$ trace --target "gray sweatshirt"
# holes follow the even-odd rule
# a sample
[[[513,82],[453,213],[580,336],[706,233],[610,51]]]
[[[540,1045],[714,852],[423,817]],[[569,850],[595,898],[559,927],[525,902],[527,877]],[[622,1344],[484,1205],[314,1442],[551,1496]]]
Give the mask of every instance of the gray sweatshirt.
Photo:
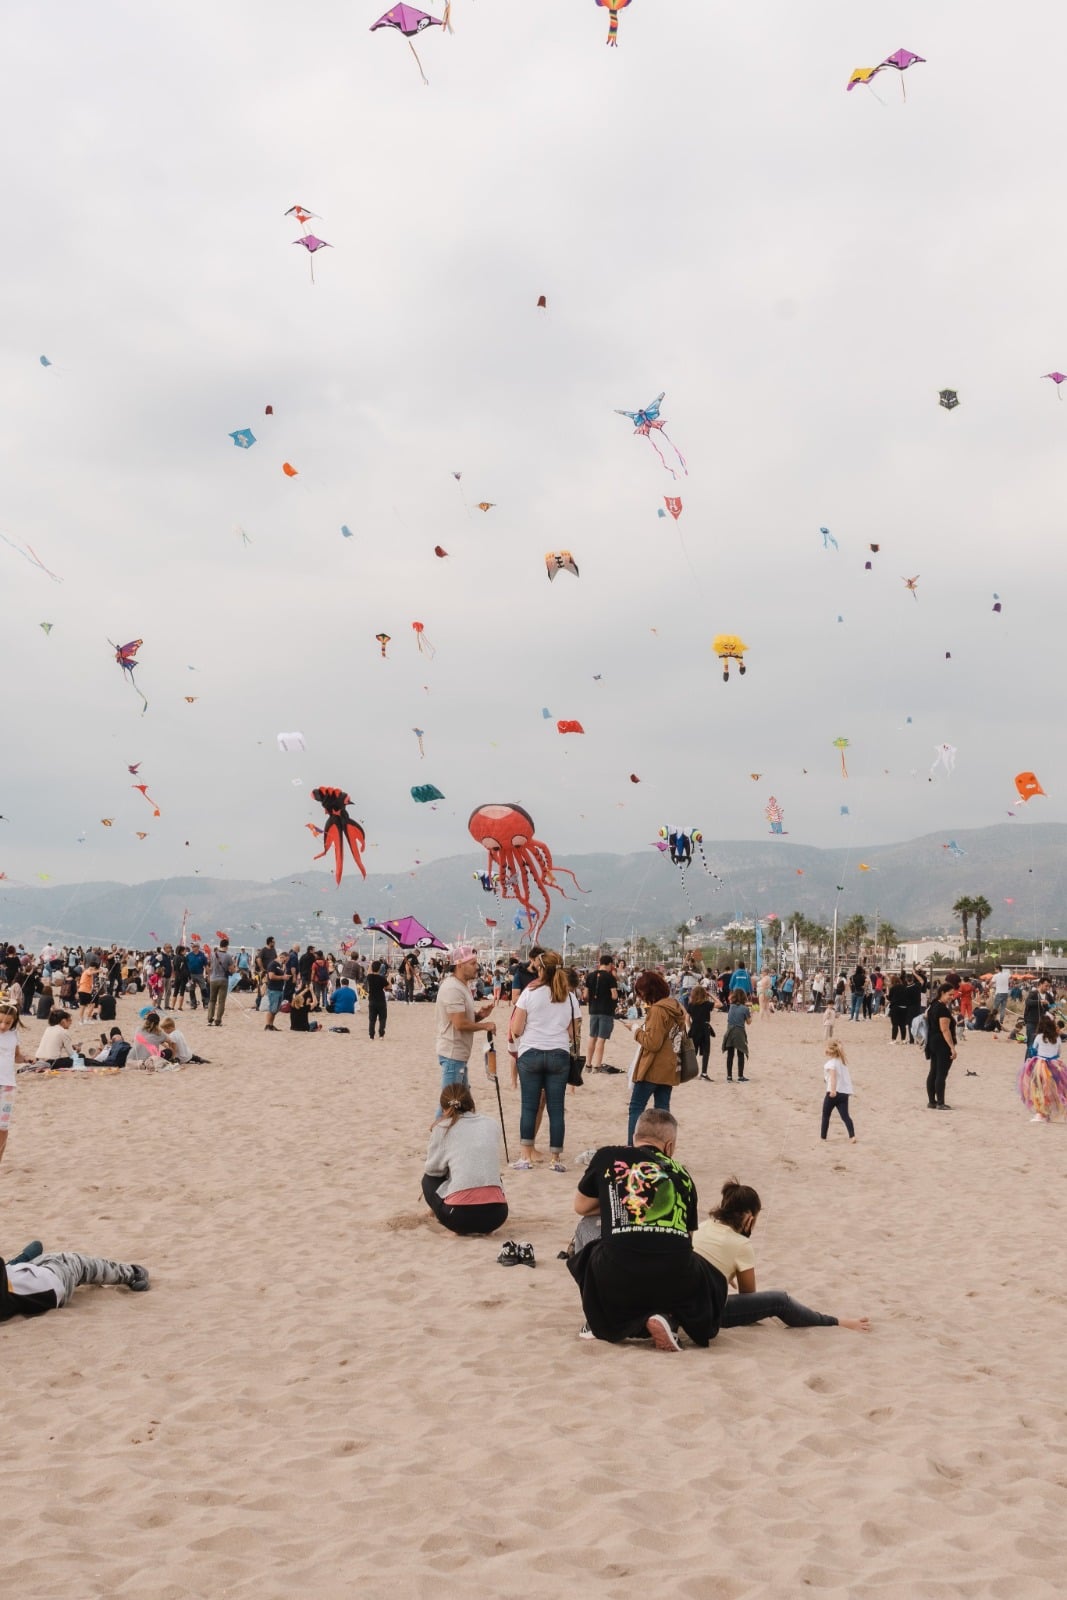
[[[424,1172],[430,1176],[443,1175],[444,1180],[438,1187],[438,1194],[443,1201],[453,1192],[486,1187],[502,1187],[500,1156],[500,1128],[492,1118],[476,1113],[461,1115],[450,1127],[444,1118],[431,1132]]]

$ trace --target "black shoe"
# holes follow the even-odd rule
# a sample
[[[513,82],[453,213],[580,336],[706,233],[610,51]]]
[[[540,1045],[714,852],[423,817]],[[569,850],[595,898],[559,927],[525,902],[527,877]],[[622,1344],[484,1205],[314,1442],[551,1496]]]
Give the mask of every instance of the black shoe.
[[[929,1102],[927,1108],[928,1109],[938,1109],[937,1103],[933,1102]]]
[[[132,1270],[135,1275],[128,1286],[132,1292],[143,1292],[148,1290],[150,1286],[149,1273],[143,1266],[132,1264]]]
[[[952,1107],[944,1103],[939,1103],[935,1109],[939,1109],[948,1111],[953,1109]]]

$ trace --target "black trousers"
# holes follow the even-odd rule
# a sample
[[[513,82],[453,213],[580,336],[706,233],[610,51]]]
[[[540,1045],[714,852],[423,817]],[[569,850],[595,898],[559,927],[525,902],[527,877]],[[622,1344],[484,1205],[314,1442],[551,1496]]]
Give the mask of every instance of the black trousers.
[[[379,1037],[384,1037],[387,1015],[387,1001],[383,998],[369,998],[368,1004],[369,1035],[372,1039],[375,1035],[375,1024],[377,1021]]]
[[[889,1014],[892,1026],[891,1042],[895,1042],[899,1036],[902,1042],[907,1042],[908,1036],[908,1018],[891,1010]]]
[[[849,1111],[849,1095],[839,1092],[832,1098],[828,1093],[824,1097],[821,1125],[821,1138],[826,1140],[830,1119],[832,1112],[836,1109],[845,1125],[850,1138],[855,1136],[855,1131]]]
[[[930,1065],[926,1085],[929,1105],[944,1105],[945,1093],[947,1076],[952,1064],[951,1054],[947,1051],[937,1051],[930,1058]]]
[[[423,1175],[422,1190],[427,1203],[443,1226],[458,1235],[489,1234],[501,1227],[508,1217],[508,1206],[505,1201],[478,1205],[450,1206],[440,1198],[437,1189],[441,1181],[440,1176]]]

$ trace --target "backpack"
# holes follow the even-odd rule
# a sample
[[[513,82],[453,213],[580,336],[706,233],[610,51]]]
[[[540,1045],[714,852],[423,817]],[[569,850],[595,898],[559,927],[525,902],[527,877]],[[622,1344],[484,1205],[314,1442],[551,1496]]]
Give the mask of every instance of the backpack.
[[[692,1040],[684,1028],[678,1026],[672,1038],[678,1066],[679,1082],[684,1083],[697,1077],[699,1072],[698,1057]]]
[[[921,1014],[912,1019],[911,1026],[912,1041],[925,1048],[928,1039],[929,1029],[927,1018],[925,1014]]]

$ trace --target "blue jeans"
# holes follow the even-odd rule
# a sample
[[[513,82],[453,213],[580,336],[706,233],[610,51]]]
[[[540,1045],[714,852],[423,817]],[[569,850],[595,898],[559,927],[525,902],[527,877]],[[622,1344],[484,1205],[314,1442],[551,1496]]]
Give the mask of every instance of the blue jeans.
[[[650,1098],[657,1110],[669,1110],[672,1089],[672,1085],[663,1085],[645,1081],[633,1082],[629,1110],[627,1143],[632,1145],[636,1125]]]
[[[858,1020],[861,1010],[863,1002],[863,996],[862,992],[853,992],[851,996],[851,1005],[850,1020],[854,1021]]]
[[[460,1084],[467,1086],[469,1082],[468,1075],[469,1062],[439,1056],[439,1064],[441,1068],[441,1090],[452,1084]],[[440,1103],[436,1109],[436,1117],[440,1117],[441,1113]]]
[[[534,1145],[536,1121],[542,1090],[545,1095],[549,1124],[549,1142],[552,1153],[563,1151],[565,1134],[565,1098],[571,1058],[567,1050],[526,1050],[517,1058],[521,1093],[520,1141],[526,1148]]]

